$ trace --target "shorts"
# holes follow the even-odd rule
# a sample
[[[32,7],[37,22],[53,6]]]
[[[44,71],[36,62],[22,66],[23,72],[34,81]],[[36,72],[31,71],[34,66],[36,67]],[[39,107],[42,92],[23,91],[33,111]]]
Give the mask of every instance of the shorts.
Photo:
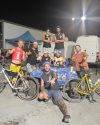
[[[51,47],[45,48],[47,47],[43,47],[43,52],[48,51],[49,54],[52,55],[53,55],[53,51]]]
[[[22,71],[21,70],[21,66],[12,64],[10,66],[10,71],[17,73],[21,72],[20,73],[22,77],[24,75]],[[16,79],[17,81],[16,76],[12,76],[12,82],[11,80],[12,84],[16,84]]]
[[[19,66],[11,64],[10,67],[10,71],[14,72],[18,72],[17,73],[21,71],[21,66]]]
[[[47,90],[46,88],[47,95],[48,93],[49,98],[52,98],[54,102],[54,103],[58,103],[57,102],[62,99],[62,95],[60,90]]]

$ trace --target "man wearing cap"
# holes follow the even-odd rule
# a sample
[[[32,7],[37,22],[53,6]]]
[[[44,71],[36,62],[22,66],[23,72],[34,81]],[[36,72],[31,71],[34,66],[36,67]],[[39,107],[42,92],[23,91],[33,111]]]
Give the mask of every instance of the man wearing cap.
[[[65,58],[62,56],[61,51],[56,51],[54,55],[54,66],[59,66],[57,67],[62,66],[63,66],[64,62],[65,62]]]
[[[38,43],[37,42],[33,42],[32,46],[26,53],[28,57],[27,62],[27,68],[28,72],[32,72],[34,67],[35,65],[36,67],[38,55],[39,54],[38,49]]]
[[[63,122],[67,122],[68,123],[70,119],[70,115],[68,115],[67,107],[63,100],[60,90],[59,83],[58,85],[57,78],[57,74],[53,71],[52,71],[50,67],[50,63],[49,62],[45,62],[44,64],[44,68],[43,73],[41,77],[41,81],[40,90],[41,90],[39,94],[39,99],[42,100],[46,100],[46,101],[50,98],[52,98],[53,102],[58,106],[60,110],[63,114],[63,118],[62,120]]]
[[[48,51],[44,51],[43,55],[41,57],[40,62],[40,66],[41,66],[46,62],[52,62],[53,58]]]

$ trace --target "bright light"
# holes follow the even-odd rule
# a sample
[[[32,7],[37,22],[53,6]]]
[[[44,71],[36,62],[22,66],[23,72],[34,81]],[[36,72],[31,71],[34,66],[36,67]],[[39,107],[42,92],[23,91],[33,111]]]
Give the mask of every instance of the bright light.
[[[73,21],[76,19],[73,17],[72,20]]]
[[[82,21],[85,21],[86,19],[85,15],[84,17],[83,15],[81,18]]]

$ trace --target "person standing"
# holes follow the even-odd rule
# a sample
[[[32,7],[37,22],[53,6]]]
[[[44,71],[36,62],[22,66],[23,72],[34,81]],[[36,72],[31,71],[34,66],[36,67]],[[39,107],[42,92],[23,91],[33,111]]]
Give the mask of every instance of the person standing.
[[[28,57],[27,62],[28,63],[31,65],[36,65],[37,63],[37,57],[39,52],[38,51],[38,43],[37,42],[33,42],[31,47],[30,48],[27,53]]]
[[[52,53],[51,50],[51,45],[52,39],[52,35],[50,31],[50,29],[47,29],[43,36],[42,41],[43,39],[43,51],[49,51],[47,52]]]
[[[6,55],[7,57],[11,55],[12,55],[10,67],[10,71],[14,72],[18,72],[17,73],[21,71],[21,65],[24,60],[25,62],[27,58],[26,54],[23,49],[24,47],[24,41],[23,40],[19,40],[17,44],[18,46],[10,50],[8,50]],[[15,84],[16,83],[16,79],[14,76],[12,79],[12,83]]]
[[[23,40],[19,40],[17,44],[18,46],[10,50],[8,50],[6,56],[8,56],[12,55],[11,63],[10,68],[11,71],[15,72],[19,72],[21,69],[21,65],[22,61],[26,61],[27,58],[25,53],[23,49],[24,47],[24,41]]]
[[[42,100],[46,100],[46,101],[50,98],[52,98],[52,100],[59,108],[63,115],[63,117],[62,122],[66,122],[68,123],[70,119],[70,115],[68,114],[67,107],[62,97],[62,96],[59,85],[57,81],[57,74],[53,71],[52,71],[50,66],[50,62],[45,62],[44,64],[44,68],[43,73],[41,77],[40,91],[39,95],[39,99]]]
[[[81,51],[81,49],[80,45],[76,45],[75,48],[75,53],[72,57],[72,61],[74,62],[75,69],[79,78],[81,78],[81,76],[80,72],[82,71],[84,73],[88,73],[89,72],[89,68],[87,60],[87,53],[85,51]]]
[[[37,64],[37,61],[39,60],[37,60],[39,52],[38,51],[38,43],[37,42],[33,42],[32,46],[31,47],[26,53],[28,57],[27,62],[27,66],[26,66],[29,73],[33,71],[34,66],[38,65]]]
[[[57,26],[56,29],[56,33],[54,37],[55,45],[55,51],[61,51],[61,52],[64,57],[64,44],[65,38],[65,34],[61,32],[61,30],[60,26]]]

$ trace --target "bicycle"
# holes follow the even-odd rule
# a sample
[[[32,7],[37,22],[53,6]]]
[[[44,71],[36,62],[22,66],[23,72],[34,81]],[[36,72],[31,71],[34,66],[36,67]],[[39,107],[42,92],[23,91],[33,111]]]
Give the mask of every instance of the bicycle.
[[[65,99],[71,102],[79,102],[85,98],[86,97],[88,98],[90,102],[93,102],[97,100],[94,100],[93,96],[94,94],[95,93],[100,96],[100,80],[98,80],[94,83],[96,84],[91,83],[90,77],[89,74],[83,74],[85,75],[81,78],[83,79],[73,79],[69,81],[67,85],[65,84],[63,87],[62,94],[64,99]]]
[[[4,68],[5,67],[2,67],[0,73],[0,93],[3,91],[7,84],[8,83],[11,88],[11,89],[15,91],[17,96],[21,99],[26,100],[32,100],[36,98],[39,90],[39,86],[38,83],[35,78],[28,76],[30,75],[24,75],[23,77],[22,72],[24,71],[20,70],[22,71],[17,73],[15,72],[13,72],[9,70]],[[15,83],[13,85],[12,81],[12,77],[15,77],[16,79]]]

